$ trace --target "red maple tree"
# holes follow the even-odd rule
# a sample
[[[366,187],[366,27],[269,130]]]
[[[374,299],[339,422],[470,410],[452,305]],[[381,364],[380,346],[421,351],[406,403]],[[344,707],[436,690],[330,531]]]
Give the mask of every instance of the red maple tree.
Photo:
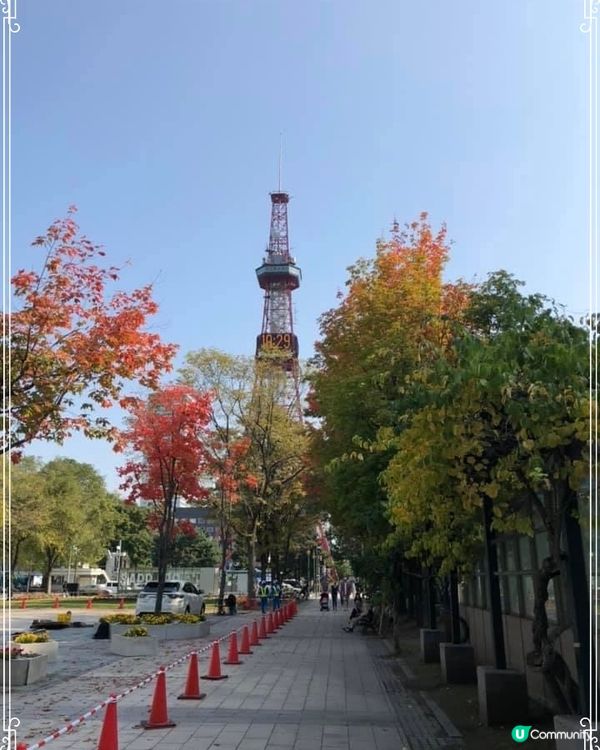
[[[152,523],[158,534],[158,586],[155,612],[161,612],[162,596],[170,554],[170,547],[176,528],[176,510],[180,499],[190,502],[198,502],[208,497],[208,489],[201,481],[207,475],[208,459],[206,448],[207,428],[210,418],[211,395],[183,385],[171,385],[155,392],[145,401],[130,404],[127,428],[119,432],[114,450],[130,453],[130,458],[118,472],[124,480],[120,488],[126,492],[129,502],[145,501],[153,505]]]
[[[130,292],[116,291],[109,296],[107,287],[118,281],[119,268],[103,264],[104,250],[81,234],[73,216],[76,209],[72,206],[66,218],[55,221],[44,234],[34,240],[33,245],[44,252],[41,271],[20,270],[11,278],[14,300],[14,312],[4,314],[4,337],[10,356],[10,368],[6,368],[9,391],[4,406],[5,416],[10,416],[10,429],[3,437],[1,454],[10,451],[18,461],[18,448],[38,438],[61,442],[75,430],[82,430],[89,437],[113,437],[113,429],[105,415],[96,416],[97,409],[128,402],[122,391],[129,380],[154,390],[165,372],[170,370],[176,345],[162,343],[159,335],[145,330],[148,318],[157,312],[158,306],[152,298],[152,286],[147,285]]]

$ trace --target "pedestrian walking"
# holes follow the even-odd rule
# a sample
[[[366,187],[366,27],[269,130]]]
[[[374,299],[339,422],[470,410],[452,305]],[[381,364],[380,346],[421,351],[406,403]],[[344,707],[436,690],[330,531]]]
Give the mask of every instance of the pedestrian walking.
[[[349,585],[347,577],[344,577],[340,583],[339,591],[340,597],[340,602],[342,607],[348,610],[349,598]]]
[[[267,585],[266,581],[262,580],[258,590],[260,601],[262,614],[266,614],[268,607],[268,603],[270,591],[270,587]]]
[[[337,611],[338,588],[338,584],[334,581],[331,586],[330,591],[333,611]]]

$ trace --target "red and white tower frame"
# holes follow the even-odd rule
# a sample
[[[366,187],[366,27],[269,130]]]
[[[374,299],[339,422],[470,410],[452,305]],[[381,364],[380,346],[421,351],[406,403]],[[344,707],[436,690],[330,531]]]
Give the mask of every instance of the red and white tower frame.
[[[299,389],[298,340],[294,330],[294,320],[292,300],[292,292],[299,288],[302,276],[301,270],[296,264],[295,258],[290,255],[287,210],[290,195],[281,191],[271,193],[271,216],[269,241],[263,263],[256,271],[259,287],[265,291],[261,332],[257,338],[256,351],[257,358],[267,351],[277,350],[287,355],[280,361],[290,380],[290,395],[294,402],[294,409],[301,419],[300,393]]]

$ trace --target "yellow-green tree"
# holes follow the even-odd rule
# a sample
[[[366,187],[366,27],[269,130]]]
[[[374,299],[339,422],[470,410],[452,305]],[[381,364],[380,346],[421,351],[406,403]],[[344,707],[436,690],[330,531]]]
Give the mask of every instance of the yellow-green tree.
[[[564,668],[554,647],[557,634],[549,629],[545,607],[549,582],[559,574],[565,590],[569,594],[569,550],[564,549],[564,532],[573,514],[578,513],[577,494],[583,490],[587,470],[590,400],[588,373],[588,334],[540,295],[521,295],[518,282],[504,272],[497,272],[473,293],[463,330],[454,340],[452,355],[412,380],[417,407],[408,415],[407,426],[399,432],[380,430],[381,449],[395,452],[382,476],[390,502],[390,518],[411,554],[437,564],[441,570],[468,569],[476,560],[483,535],[482,510],[485,501],[491,505],[495,530],[532,533],[534,516],[538,518],[548,535],[549,553],[536,574],[533,631],[534,651],[527,657],[530,664],[541,667],[562,709],[575,710],[574,685],[557,677]],[[576,624],[567,618],[561,628]]]

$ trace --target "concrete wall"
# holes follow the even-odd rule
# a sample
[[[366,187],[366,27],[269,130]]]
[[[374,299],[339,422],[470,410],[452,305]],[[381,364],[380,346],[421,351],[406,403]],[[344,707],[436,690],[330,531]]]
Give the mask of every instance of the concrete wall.
[[[540,671],[526,665],[526,656],[533,648],[531,629],[532,619],[505,614],[503,618],[507,666],[525,673],[530,697],[545,705],[552,710],[556,709],[552,696]],[[461,615],[468,621],[470,632],[470,641],[474,648],[476,665],[493,665],[494,661],[490,614],[488,610],[461,605]],[[557,644],[557,648],[570,669],[573,680],[577,678],[572,631],[568,630],[561,634]]]

